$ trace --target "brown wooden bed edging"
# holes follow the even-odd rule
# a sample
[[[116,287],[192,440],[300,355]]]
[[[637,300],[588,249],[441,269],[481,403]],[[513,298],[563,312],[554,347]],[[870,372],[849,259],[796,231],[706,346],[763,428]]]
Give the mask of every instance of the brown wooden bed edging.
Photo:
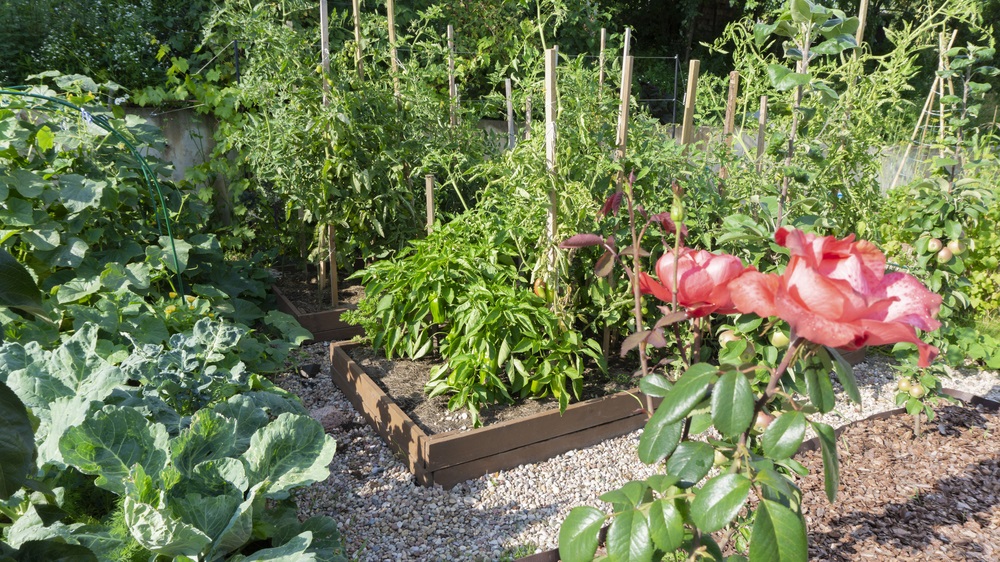
[[[303,312],[291,302],[278,287],[272,285],[272,291],[276,298],[278,310],[294,317],[301,326],[312,333],[313,339],[306,343],[333,341],[349,340],[356,336],[365,334],[360,326],[349,324],[341,320],[342,313],[355,309],[355,305],[346,304],[330,310],[313,313],[307,313]]]
[[[405,457],[405,463],[420,485],[439,485],[449,488],[460,482],[493,472],[547,459],[567,451],[589,446],[643,427],[648,417],[641,411],[643,396],[637,389],[573,404],[561,415],[554,410],[467,431],[454,431],[438,434],[427,434],[399,408],[345,351],[358,344],[347,342],[335,342],[330,345],[331,375],[334,382],[389,445],[393,452]]]

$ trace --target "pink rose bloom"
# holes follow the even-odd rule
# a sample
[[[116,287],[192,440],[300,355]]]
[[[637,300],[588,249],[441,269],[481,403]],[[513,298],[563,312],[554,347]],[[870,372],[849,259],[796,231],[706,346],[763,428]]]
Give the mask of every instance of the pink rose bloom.
[[[689,317],[702,317],[714,312],[726,314],[736,311],[729,294],[728,283],[743,273],[746,269],[737,257],[725,254],[720,255],[705,251],[682,247],[676,257],[672,250],[660,257],[656,264],[656,275],[659,281],[644,273],[640,273],[639,281],[641,293],[652,294],[659,299],[671,303],[676,289],[678,304],[686,309]],[[677,288],[674,287],[676,270]]]
[[[873,243],[866,241],[855,242],[853,234],[842,241],[783,227],[776,232],[774,241],[790,250],[791,258],[783,274],[779,275],[750,272],[731,283],[729,287],[735,307],[742,312],[752,312],[764,317],[776,316],[787,321],[795,334],[815,343],[852,350],[865,346],[909,342],[918,345],[921,366],[926,367],[939,351],[917,338],[916,328],[926,331],[936,330],[941,324],[935,319],[943,299],[907,273],[885,273],[886,259]]]

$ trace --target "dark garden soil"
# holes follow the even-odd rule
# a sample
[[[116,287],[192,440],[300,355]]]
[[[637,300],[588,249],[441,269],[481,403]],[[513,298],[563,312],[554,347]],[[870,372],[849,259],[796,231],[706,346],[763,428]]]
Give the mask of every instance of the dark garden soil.
[[[349,354],[413,421],[428,434],[436,434],[454,430],[464,430],[473,428],[467,410],[449,411],[447,407],[448,398],[444,395],[428,399],[424,391],[424,385],[430,378],[430,372],[438,363],[432,360],[385,359],[385,355],[370,348],[360,346],[347,350]],[[631,377],[631,371],[612,365],[609,369],[609,375],[605,375],[595,368],[586,370],[584,376],[583,400],[604,396],[635,387],[639,382]],[[514,404],[499,404],[480,409],[480,416],[484,426],[515,419],[558,408],[558,402],[550,397],[542,400],[522,400]]]
[[[1000,414],[973,407],[944,406],[932,423],[923,423],[923,436],[914,440],[912,417],[905,415],[859,422],[847,428],[838,441],[841,483],[836,503],[830,504],[825,497],[821,455],[818,449],[795,457],[811,470],[809,476],[798,481],[803,493],[803,509],[809,531],[810,560],[823,561],[873,560],[882,561],[920,560],[933,561],[955,560],[1000,561]]]
[[[319,292],[317,284],[317,277],[312,268],[307,272],[300,268],[289,268],[282,269],[276,284],[284,295],[303,313],[315,313],[332,309],[329,289]],[[356,280],[346,281],[342,273],[339,278],[338,293],[339,305],[350,304],[356,305],[364,296],[364,287]]]

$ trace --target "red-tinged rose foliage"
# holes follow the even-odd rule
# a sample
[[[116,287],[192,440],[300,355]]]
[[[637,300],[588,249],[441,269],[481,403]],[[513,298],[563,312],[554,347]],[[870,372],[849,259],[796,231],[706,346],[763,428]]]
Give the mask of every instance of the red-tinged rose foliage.
[[[938,353],[938,349],[918,339],[915,329],[930,331],[941,326],[936,319],[942,300],[909,274],[885,271],[886,259],[874,244],[867,241],[854,241],[853,235],[841,240],[783,227],[776,232],[774,241],[790,250],[790,261],[782,275],[748,272],[728,285],[736,309],[742,312],[752,312],[764,317],[776,316],[787,321],[796,335],[815,343],[855,350],[863,346],[908,342],[918,345],[920,366],[927,366]]]
[[[719,255],[707,251],[681,247],[676,254],[672,251],[663,255],[656,263],[656,274],[659,281],[644,273],[640,273],[639,280],[641,293],[653,295],[664,302],[672,302],[675,289],[674,285],[675,275],[677,280],[677,303],[686,309],[689,317],[702,317],[714,312],[725,314],[736,312],[728,288],[729,283],[747,270],[738,258],[727,254]]]

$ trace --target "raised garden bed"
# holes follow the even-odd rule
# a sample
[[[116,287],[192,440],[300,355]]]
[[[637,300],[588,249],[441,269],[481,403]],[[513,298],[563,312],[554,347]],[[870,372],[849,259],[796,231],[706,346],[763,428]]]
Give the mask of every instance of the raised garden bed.
[[[405,463],[420,485],[439,485],[449,488],[463,481],[489,473],[547,459],[564,452],[589,446],[643,427],[648,417],[640,411],[637,399],[644,400],[644,396],[637,389],[571,404],[562,415],[555,409],[475,429],[429,434],[407,415],[346,352],[357,344],[343,342],[330,345],[331,374],[335,383],[395,452],[405,458]]]
[[[332,309],[316,312],[304,312],[292,302],[279,287],[273,285],[272,290],[276,298],[278,310],[291,315],[306,329],[313,334],[313,341],[318,342],[348,340],[356,336],[365,334],[360,326],[348,324],[341,319],[342,314],[357,307],[353,304],[346,303]]]

